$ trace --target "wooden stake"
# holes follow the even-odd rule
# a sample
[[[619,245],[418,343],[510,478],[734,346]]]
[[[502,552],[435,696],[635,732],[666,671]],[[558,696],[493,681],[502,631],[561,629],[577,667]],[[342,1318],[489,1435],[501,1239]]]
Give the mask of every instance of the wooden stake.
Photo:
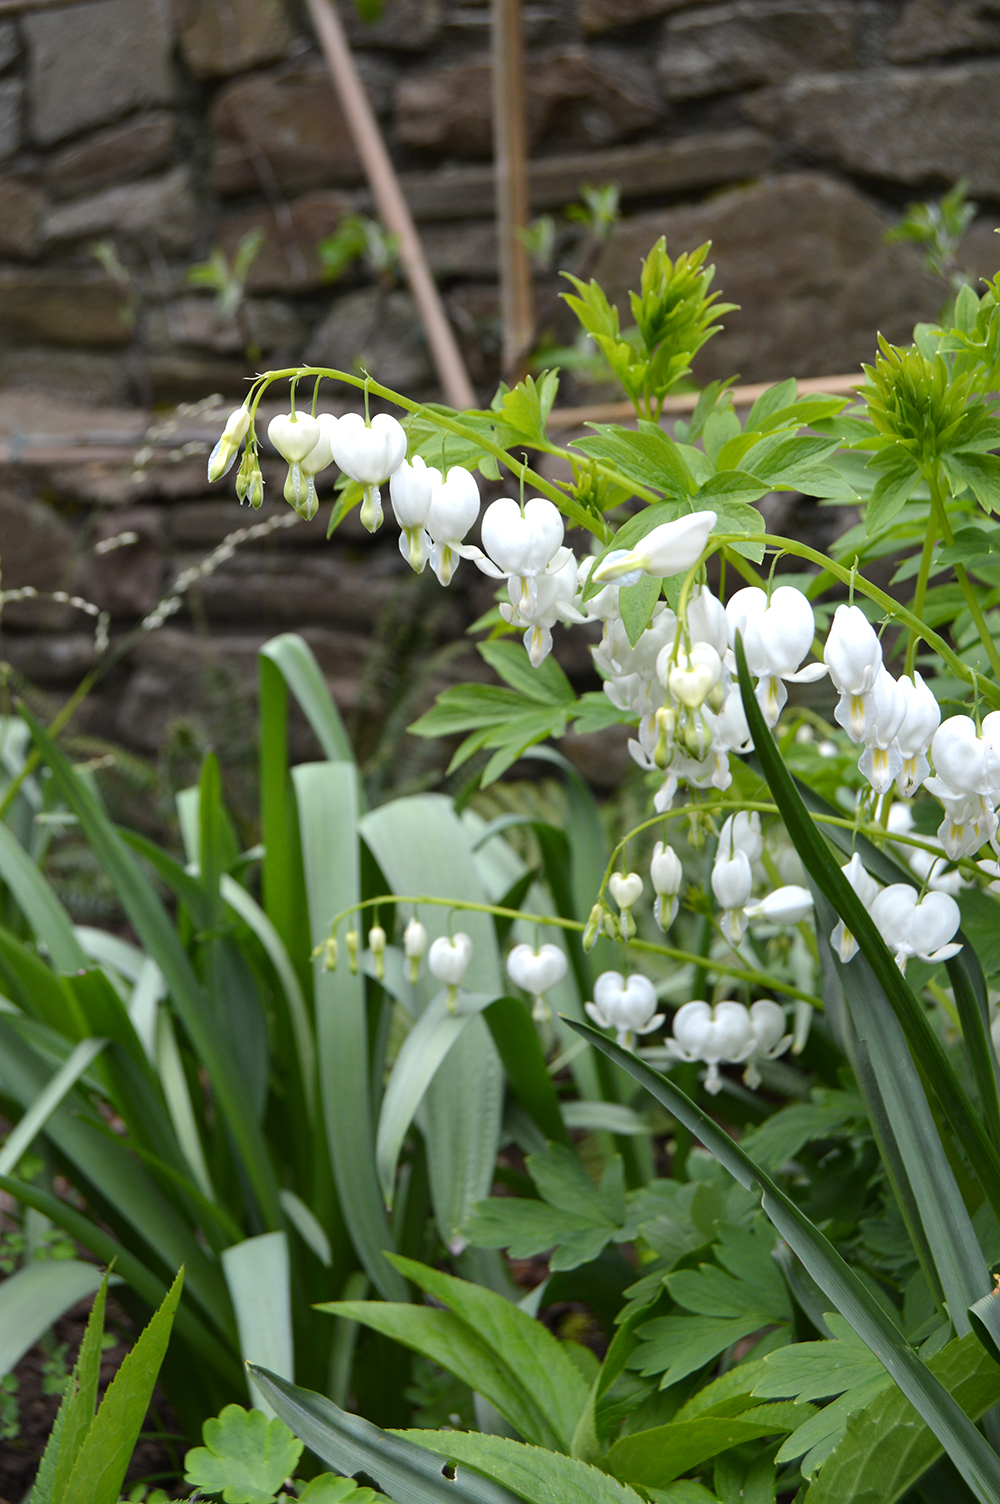
[[[498,236],[503,337],[502,363],[505,379],[514,383],[524,374],[519,368],[530,353],[534,329],[533,292],[529,256],[517,233],[529,223],[529,196],[527,122],[523,36],[520,0],[492,0],[492,71],[496,222]]]
[[[400,261],[423,323],[430,350],[447,403],[456,409],[475,408],[478,401],[430,271],[412,218],[337,13],[329,0],[307,0],[307,5],[356,148],[361,159],[380,216],[388,230],[398,237]]]

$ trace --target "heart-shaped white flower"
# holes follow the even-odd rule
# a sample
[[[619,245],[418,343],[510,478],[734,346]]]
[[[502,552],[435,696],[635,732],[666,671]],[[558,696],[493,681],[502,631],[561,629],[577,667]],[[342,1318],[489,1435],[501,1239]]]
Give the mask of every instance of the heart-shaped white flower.
[[[321,431],[319,422],[307,413],[277,415],[271,419],[267,429],[269,441],[289,465],[300,464],[319,441]]]
[[[586,1012],[601,1028],[615,1028],[617,1041],[623,1048],[632,1049],[635,1035],[649,1033],[663,1022],[663,1014],[655,1012],[657,1002],[655,989],[651,981],[640,974],[633,974],[626,980],[619,972],[610,971],[600,974],[594,986],[594,1001],[585,1003]]]
[[[560,947],[551,943],[543,944],[537,952],[531,945],[523,943],[513,948],[506,960],[506,970],[513,983],[537,998],[564,979],[567,971],[567,957]]]
[[[628,910],[638,901],[642,894],[644,885],[640,874],[632,872],[627,874],[613,873],[609,879],[608,886],[614,899],[623,912]]]
[[[452,988],[460,986],[471,960],[473,948],[471,939],[466,932],[458,932],[452,936],[440,936],[432,942],[428,954],[428,968],[432,976]]]

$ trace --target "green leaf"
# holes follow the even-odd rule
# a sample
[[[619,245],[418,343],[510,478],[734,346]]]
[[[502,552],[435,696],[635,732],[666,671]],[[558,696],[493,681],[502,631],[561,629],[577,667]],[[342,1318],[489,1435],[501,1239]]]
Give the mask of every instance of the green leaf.
[[[457,1462],[462,1462],[507,1488],[529,1504],[640,1504],[639,1496],[604,1472],[579,1460],[503,1437],[448,1431],[419,1430],[393,1433]]]
[[[634,647],[649,624],[663,585],[661,579],[645,575],[633,585],[622,587],[619,592],[619,611],[629,642]]]
[[[896,455],[894,451],[889,451],[893,459],[892,467],[879,477],[868,499],[865,510],[865,524],[867,536],[871,537],[889,525],[912,495],[921,478],[919,469],[907,452]]]
[[[533,1405],[555,1431],[560,1449],[568,1451],[577,1419],[586,1402],[588,1387],[560,1343],[539,1320],[531,1317],[503,1297],[486,1288],[446,1274],[415,1261],[396,1256],[392,1260],[405,1275],[442,1303],[495,1353],[497,1361],[509,1365]]]
[[[102,1271],[91,1263],[75,1259],[33,1261],[9,1275],[0,1284],[0,1378],[6,1376],[29,1350],[70,1307],[98,1290],[102,1283]]]
[[[741,470],[718,471],[698,489],[693,503],[696,510],[711,509],[719,511],[716,502],[730,504],[751,503],[763,496],[771,489],[768,484]]]
[[[763,1169],[773,1172],[795,1157],[804,1145],[816,1139],[831,1137],[846,1125],[864,1117],[864,1105],[857,1093],[816,1088],[811,1094],[810,1101],[797,1103],[780,1109],[758,1126],[747,1132],[741,1140],[742,1149]]]
[[[92,1422],[96,1408],[106,1299],[109,1280],[105,1273],[93,1304],[74,1368],[60,1405],[55,1424],[45,1449],[29,1504],[51,1504],[61,1498],[81,1444]]]
[[[843,1504],[844,1500],[871,1498],[889,1504],[901,1498],[942,1453],[942,1446],[899,1389],[886,1389],[850,1418],[844,1436],[828,1457],[810,1491],[810,1504]],[[975,1335],[971,1333],[952,1342],[928,1360],[925,1371],[943,1386],[956,1410],[975,1421],[1000,1399],[1000,1368],[981,1346]],[[995,1484],[984,1489],[977,1472],[974,1476],[949,1448],[948,1452],[965,1481],[985,1503],[998,1497]],[[892,1437],[892,1446],[886,1445],[886,1437]]]
[[[375,1164],[365,980],[343,963],[333,971],[324,971],[319,957],[314,961],[317,1049],[327,1141],[341,1208],[358,1256],[377,1289],[387,1299],[406,1299],[406,1287],[382,1256],[394,1243],[379,1190]],[[344,761],[298,765],[292,775],[298,805],[312,947],[322,947],[330,933],[331,920],[358,903],[361,897],[360,846],[358,832],[360,786],[356,765]],[[337,938],[343,954],[346,931],[357,924],[353,914],[337,925]]]
[[[434,706],[406,729],[411,733],[427,737],[443,736],[483,726],[503,725],[513,716],[523,713],[526,707],[525,698],[520,694],[494,686],[468,684],[447,690],[439,695]]]
[[[353,751],[343,723],[314,654],[303,638],[298,633],[285,633],[271,639],[260,649],[260,656],[276,667],[298,702],[328,760],[353,762]]]
[[[971,1327],[981,1344],[996,1363],[1000,1364],[1000,1297],[995,1289],[990,1294],[980,1299],[970,1307],[969,1314]]]
[[[216,1418],[209,1419],[202,1425],[204,1445],[188,1451],[185,1458],[185,1482],[205,1493],[221,1495],[226,1504],[270,1504],[286,1478],[294,1472],[303,1451],[303,1444],[279,1417],[269,1420],[260,1409],[248,1411],[235,1404],[228,1404]]]
[[[753,1396],[763,1399],[819,1400],[834,1397],[849,1389],[873,1379],[884,1379],[885,1371],[880,1361],[861,1340],[838,1313],[824,1313],[824,1319],[835,1336],[829,1340],[795,1343],[766,1356],[761,1362],[761,1374],[753,1385]]]
[[[483,1014],[502,1062],[509,1087],[546,1138],[569,1146],[571,1141],[560,1111],[559,1101],[540,1046],[538,1032],[523,1004],[510,997],[501,997],[488,1006]]]
[[[497,640],[476,644],[480,655],[508,685],[529,699],[545,705],[565,705],[575,703],[576,695],[565,674],[551,655],[537,668],[533,667],[522,645],[507,641]]]
[[[767,388],[754,402],[746,419],[746,427],[748,431],[761,430],[767,420],[772,420],[777,416],[794,410],[793,406],[798,396],[798,387],[795,378],[789,378]],[[805,417],[801,422],[809,421]]]
[[[559,381],[557,370],[545,371],[536,381],[530,374],[504,395],[496,412],[497,426],[496,433],[497,441],[505,448],[509,449],[526,443],[534,448],[547,449],[548,445],[546,426],[549,414],[558,391]]]
[[[853,1386],[813,1415],[785,1439],[775,1456],[776,1462],[785,1463],[801,1458],[800,1469],[804,1477],[813,1478],[830,1453],[843,1437],[851,1414],[862,1409],[891,1386],[891,1381],[883,1370],[880,1375]]]
[[[293,1342],[291,1308],[291,1288],[287,1236],[283,1230],[247,1238],[223,1250],[221,1261],[237,1322],[240,1353],[244,1360],[263,1361],[273,1364],[275,1370],[290,1378],[293,1370]]]
[[[643,1343],[634,1364],[645,1377],[661,1374],[660,1388],[666,1388],[700,1369],[732,1345],[770,1323],[764,1309],[746,1310],[742,1316],[720,1316],[671,1315],[653,1319],[637,1329]]]
[[[812,1276],[862,1339],[879,1357],[902,1391],[910,1396],[982,1504],[994,1504],[1000,1493],[1000,1461],[933,1373],[925,1367],[877,1301],[828,1240],[764,1172],[759,1170],[726,1133],[670,1082],[588,1025],[568,1020],[570,1026],[621,1065],[708,1149],[746,1190],[758,1189],[764,1211]],[[738,658],[741,662],[741,681],[747,677],[741,639],[737,637]],[[753,698],[748,679],[743,699]]]
[[[160,967],[182,1022],[211,1081],[214,1099],[231,1132],[265,1221],[275,1226],[280,1219],[273,1169],[261,1129],[246,1099],[246,1091],[213,1023],[204,992],[174,926],[147,879],[93,795],[42,727],[25,711],[41,756],[51,769],[56,787],[78,817],[83,831],[117,893],[128,918],[148,953]]]
[[[574,447],[596,459],[607,462],[629,479],[683,501],[690,497],[695,489],[695,481],[678,445],[657,425],[643,420],[639,422],[638,430],[610,425],[591,424],[596,437],[586,437],[574,441]]]
[[[321,1460],[345,1475],[363,1471],[398,1504],[515,1504],[518,1495],[461,1468],[448,1478],[439,1460],[403,1436],[385,1432],[358,1416],[349,1414],[324,1397],[251,1366],[255,1384],[289,1426]]]
[[[529,1257],[553,1249],[549,1267],[554,1271],[573,1269],[596,1258],[609,1242],[625,1235],[626,1211],[619,1156],[614,1156],[605,1171],[599,1191],[571,1148],[552,1142],[544,1155],[529,1155],[526,1164],[543,1200],[539,1201],[506,1197],[480,1201],[474,1206],[465,1224],[469,1237],[483,1246],[508,1248],[512,1257]]]
[[[946,453],[942,455],[942,465],[956,489],[966,485],[970,488],[985,512],[990,513],[1000,510],[1000,457],[994,454],[967,451],[956,453]]]
[[[87,966],[87,958],[74,932],[71,919],[57,896],[36,865],[5,824],[0,823],[0,877],[8,887],[28,922],[35,937],[46,949],[56,970],[69,973]]]
[[[387,1496],[377,1494],[372,1489],[359,1486],[353,1478],[339,1477],[330,1473],[322,1473],[312,1479],[299,1490],[298,1497],[302,1504],[383,1504]]]
[[[151,1400],[153,1391],[166,1350],[183,1282],[182,1269],[176,1277],[162,1303],[121,1364],[80,1447],[60,1504],[117,1504],[122,1483]]]
[[[1000,530],[995,525],[989,527],[970,525],[954,531],[952,544],[938,548],[935,555],[936,562],[943,564],[956,564],[972,565],[974,561],[991,562],[989,555],[1000,553]]]
[[[707,1416],[676,1422],[639,1432],[615,1442],[602,1463],[613,1475],[625,1482],[651,1488],[663,1487],[685,1472],[729,1449],[760,1438],[787,1432],[812,1413],[810,1407],[784,1404],[758,1406],[746,1414],[733,1417]]]
[[[0,1152],[0,1175],[8,1174],[15,1169],[20,1159],[66,1096],[106,1044],[105,1040],[89,1039],[80,1042],[6,1137]],[[4,1372],[0,1358],[0,1378]]]
[[[530,1440],[556,1450],[565,1449],[550,1420],[537,1409],[523,1387],[520,1374],[494,1352],[493,1348],[451,1311],[382,1301],[344,1301],[321,1304],[315,1308],[337,1317],[362,1324],[423,1355],[464,1382],[490,1402],[516,1431]]]
[[[424,1125],[432,1201],[439,1231],[444,1242],[455,1242],[472,1203],[487,1194],[492,1181],[500,1131],[503,1094],[503,1072],[487,1028],[481,1018],[471,1018],[432,1081],[424,1099]],[[436,793],[389,801],[364,817],[359,829],[393,893],[484,903],[486,898],[473,848],[473,836],[456,814],[452,801]],[[495,929],[489,914],[464,911],[459,926],[473,941],[473,955],[463,983],[470,992],[494,999],[505,991]],[[448,909],[440,904],[420,910],[430,941],[448,932]]]

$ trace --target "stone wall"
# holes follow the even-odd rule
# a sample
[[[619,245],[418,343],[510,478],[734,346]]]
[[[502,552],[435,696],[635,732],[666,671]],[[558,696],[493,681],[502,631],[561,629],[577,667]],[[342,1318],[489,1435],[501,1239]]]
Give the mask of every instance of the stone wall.
[[[408,293],[383,288],[355,269],[334,286],[324,281],[317,245],[352,210],[371,211],[370,195],[300,0],[92,0],[56,6],[25,7],[0,19],[0,431],[9,435],[0,482],[2,584],[78,590],[110,611],[116,643],[178,572],[246,522],[224,482],[210,494],[198,458],[134,471],[131,455],[155,406],[241,392],[248,370],[302,360],[369,369],[388,385],[434,397],[433,372]],[[875,330],[905,340],[915,319],[935,316],[942,294],[911,246],[885,246],[882,235],[907,199],[937,194],[964,174],[983,209],[962,250],[970,271],[991,274],[1000,262],[992,227],[1000,218],[1000,13],[976,0],[525,0],[533,210],[559,212],[586,183],[619,183],[625,212],[595,270],[620,303],[657,235],[676,251],[712,238],[719,285],[741,308],[698,363],[703,378],[740,371],[746,381],[849,370],[871,354]],[[226,560],[164,629],[124,655],[83,720],[93,731],[153,754],[172,718],[226,681],[249,694],[254,649],[271,631],[301,625],[311,636],[343,704],[392,711],[391,664],[424,656],[462,614],[408,580],[391,540],[372,544],[354,529],[330,546],[318,525],[274,532]],[[489,122],[488,7],[474,0],[386,0],[381,20],[365,26],[345,2],[346,27],[473,376],[485,400],[497,379],[499,339]],[[70,607],[33,604],[7,610],[3,656],[58,700],[93,655],[91,625]],[[229,258],[250,228],[265,234],[235,317],[221,317],[213,296],[190,285],[187,270],[219,249]],[[580,253],[579,232],[559,219],[558,260],[571,267]],[[137,541],[104,554],[93,546],[124,531]],[[57,434],[64,458],[45,462],[39,444]],[[555,276],[539,277],[541,306],[559,289]],[[557,313],[549,331],[558,342],[573,332]],[[485,588],[476,580],[467,609],[479,609]],[[587,389],[567,382],[568,399],[586,401]],[[428,602],[445,615],[428,628]]]

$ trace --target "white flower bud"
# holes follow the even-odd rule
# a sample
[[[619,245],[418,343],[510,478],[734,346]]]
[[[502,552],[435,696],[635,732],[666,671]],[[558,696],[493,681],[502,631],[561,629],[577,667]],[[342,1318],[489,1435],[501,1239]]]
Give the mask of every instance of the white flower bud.
[[[320,425],[316,419],[307,414],[297,413],[293,415],[289,413],[273,417],[268,426],[268,440],[289,465],[301,463],[320,440]]]
[[[654,903],[654,917],[661,931],[666,931],[676,916],[678,905],[678,895],[683,882],[683,869],[679,858],[673,848],[658,841],[655,846],[650,871],[651,882],[656,895]]]
[[[654,528],[631,549],[613,559],[610,554],[591,576],[594,580],[624,583],[624,577],[636,570],[654,577],[667,577],[688,571],[700,558],[717,518],[715,511],[698,511]]]
[[[808,917],[813,908],[813,899],[809,890],[798,885],[786,885],[775,890],[761,899],[745,907],[745,917],[749,920],[762,919],[767,922],[783,925],[793,925]]]
[[[564,979],[567,971],[567,959],[563,950],[555,944],[545,943],[537,951],[529,944],[520,944],[514,947],[507,958],[506,969],[511,981],[538,1000],[551,988]]]
[[[458,932],[453,937],[441,936],[433,941],[428,952],[428,968],[432,976],[452,988],[460,986],[471,960],[473,947],[471,939],[466,932]]]
[[[380,982],[384,977],[384,959],[387,941],[386,932],[379,924],[370,928],[368,938],[369,949],[373,959],[375,976]]]

